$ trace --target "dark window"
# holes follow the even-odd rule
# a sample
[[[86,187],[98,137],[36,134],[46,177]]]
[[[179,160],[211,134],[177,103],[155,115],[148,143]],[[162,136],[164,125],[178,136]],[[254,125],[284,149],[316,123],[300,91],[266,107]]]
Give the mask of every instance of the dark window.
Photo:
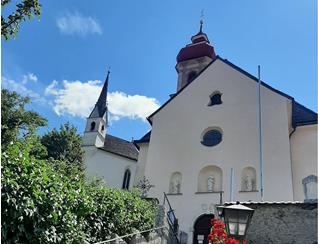
[[[126,189],[127,190],[129,189],[129,185],[130,179],[131,174],[129,169],[127,169],[124,174],[123,184],[122,185],[122,189]]]
[[[104,131],[104,125],[102,125],[101,130]]]
[[[188,83],[193,80],[193,79],[196,75],[197,73],[194,71],[189,73],[187,81]]]
[[[91,127],[90,129],[92,132],[95,128],[96,123],[94,121],[91,123]]]
[[[209,106],[217,105],[222,104],[222,102],[221,98],[222,94],[221,93],[217,93],[215,94],[210,96],[210,101],[208,105]]]
[[[201,143],[206,146],[214,146],[218,144],[222,141],[222,133],[220,131],[216,130],[210,130],[204,134],[203,138]]]

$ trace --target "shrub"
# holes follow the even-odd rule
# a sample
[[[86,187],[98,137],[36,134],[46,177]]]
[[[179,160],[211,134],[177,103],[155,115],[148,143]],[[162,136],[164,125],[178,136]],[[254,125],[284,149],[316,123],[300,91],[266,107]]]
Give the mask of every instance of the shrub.
[[[154,223],[156,212],[155,206],[151,203],[140,198],[139,193],[135,191],[131,192],[117,189],[111,189],[103,187],[104,186],[90,184],[87,188],[89,194],[92,198],[94,203],[86,218],[87,225],[85,230],[89,237],[88,240],[94,242],[105,240],[110,238],[111,234],[115,233],[120,236],[132,233],[137,229],[140,231],[150,229],[154,226]]]
[[[86,239],[90,241],[99,241],[107,239],[114,233],[121,235],[132,233],[135,229],[145,230],[153,227],[156,210],[153,204],[141,199],[137,192],[131,192],[107,188],[94,182],[89,184],[80,179],[75,172],[71,177],[62,174],[51,165],[56,165],[43,160],[39,160],[30,154],[32,144],[25,140],[24,144],[17,142],[10,144],[1,156],[2,160],[2,190],[1,194],[2,210],[2,225],[1,238],[3,243],[78,243]]]
[[[82,190],[81,181],[74,179],[70,180],[66,177],[55,172],[45,161],[37,160],[29,154],[30,150],[30,144],[22,145],[19,141],[14,144],[10,145],[6,151],[2,153],[2,193],[1,197],[2,203],[2,241],[6,243],[14,243],[61,242],[80,241],[84,239],[84,234],[83,230],[84,222],[81,216],[81,210],[86,199]]]

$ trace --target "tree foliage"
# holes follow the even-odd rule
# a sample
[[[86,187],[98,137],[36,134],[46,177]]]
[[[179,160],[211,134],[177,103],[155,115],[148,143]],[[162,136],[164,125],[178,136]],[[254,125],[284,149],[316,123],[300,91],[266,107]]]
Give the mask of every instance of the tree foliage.
[[[34,111],[26,111],[25,106],[30,102],[30,98],[24,97],[13,91],[9,91],[5,89],[1,89],[1,140],[2,148],[5,148],[9,143],[17,140],[19,136],[22,137],[28,135],[33,135],[36,129],[41,126],[45,126],[47,124],[47,120]]]
[[[140,198],[140,192],[136,191],[130,192],[116,189],[112,189],[101,186],[95,186],[91,184],[87,188],[90,196],[94,199],[94,203],[90,212],[86,217],[87,225],[86,232],[89,237],[88,241],[95,242],[109,239],[113,233],[115,233],[120,236],[132,233],[136,230],[142,231],[153,228],[156,214],[156,210],[152,202]]]
[[[52,158],[57,161],[64,162],[65,164],[65,172],[68,172],[68,170],[72,170],[74,165],[78,170],[82,171],[84,170],[83,163],[83,159],[84,153],[81,147],[82,141],[81,136],[77,133],[77,129],[69,123],[65,123],[67,124],[61,125],[60,130],[54,129],[50,132],[46,133],[41,139],[41,143],[46,147],[47,152],[47,156]]]
[[[39,2],[39,0],[22,0],[21,2],[17,3],[15,7],[15,11],[10,14],[6,15],[8,16],[3,16],[4,8],[8,6],[8,5],[13,5],[13,3],[11,4],[11,0],[1,0],[2,11],[1,22],[1,35],[7,40],[11,38],[16,36],[17,34],[21,23],[27,19],[30,19],[35,17],[35,16],[39,18],[41,14],[41,6]]]
[[[132,233],[135,229],[144,230],[153,228],[156,211],[155,207],[152,203],[140,198],[140,193],[107,188],[96,181],[87,184],[83,176],[83,152],[81,148],[81,138],[77,133],[76,128],[69,123],[63,124],[59,130],[55,129],[41,137],[35,133],[38,127],[46,125],[47,121],[37,113],[24,109],[30,100],[7,90],[2,90],[2,107],[1,130],[2,134],[1,173],[1,218],[2,224],[1,237],[2,243],[81,243],[84,239],[93,242],[109,239],[112,234],[122,235]]]
[[[72,179],[57,173],[45,161],[35,159],[29,152],[33,145],[30,143],[23,143],[17,142],[8,146],[7,150],[2,153],[1,191],[2,215],[2,229],[1,234],[3,243],[54,243],[80,241],[85,237],[83,229],[84,223],[84,219],[81,215],[87,204],[86,203],[87,198],[82,190],[81,181]]]
[[[30,152],[33,145],[27,138],[24,143],[17,141],[11,144],[2,152],[1,193],[2,210],[1,215],[2,225],[1,238],[3,243],[80,243],[85,239],[89,241],[101,241],[110,238],[113,233],[120,235],[131,233],[136,229],[145,230],[153,227],[156,210],[153,204],[139,197],[139,193],[124,191],[117,189],[109,189],[99,184],[87,183],[75,175],[71,177],[61,174],[53,168],[51,164],[43,160],[36,159]]]

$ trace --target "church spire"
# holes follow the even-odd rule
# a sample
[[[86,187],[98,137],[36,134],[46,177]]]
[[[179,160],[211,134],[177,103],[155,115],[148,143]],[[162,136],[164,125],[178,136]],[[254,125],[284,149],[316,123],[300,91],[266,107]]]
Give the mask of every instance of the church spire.
[[[198,32],[203,33],[203,20],[201,18],[200,23],[200,31]]]
[[[108,70],[106,79],[103,86],[102,90],[95,106],[89,117],[91,118],[96,117],[103,117],[106,112],[107,114],[107,96],[109,79],[110,71]]]
[[[107,118],[108,107],[107,106],[107,96],[109,79],[110,71],[108,71],[107,76],[100,94],[98,99],[91,113],[87,119],[86,126],[84,133],[83,140],[83,146],[88,146],[103,147],[105,142],[106,132],[106,128],[108,123]]]
[[[203,33],[203,18],[204,14],[203,16],[203,10],[201,11],[200,22],[200,29],[199,33]]]

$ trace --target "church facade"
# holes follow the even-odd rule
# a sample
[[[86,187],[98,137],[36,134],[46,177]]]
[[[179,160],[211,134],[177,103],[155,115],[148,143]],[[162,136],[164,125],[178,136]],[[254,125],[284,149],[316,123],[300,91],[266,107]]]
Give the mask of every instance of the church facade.
[[[106,99],[103,93],[107,93],[108,77],[105,83],[102,93],[93,111],[88,119],[83,139],[87,170],[90,175],[103,175],[110,186],[125,188],[127,169],[130,173],[129,186],[138,184],[145,177],[153,186],[148,193],[148,197],[158,198],[162,203],[165,191],[179,221],[180,229],[188,234],[188,243],[195,239],[195,222],[202,216],[215,214],[215,206],[221,203],[232,201],[311,201],[317,198],[317,114],[295,101],[293,97],[275,89],[227,60],[216,55],[207,35],[203,32],[201,23],[200,31],[191,38],[191,43],[182,48],[178,54],[176,67],[178,77],[176,93],[156,111],[147,118],[152,128],[146,135],[132,143],[116,138],[117,144],[113,141],[113,137],[101,130],[107,123],[107,112]]]

